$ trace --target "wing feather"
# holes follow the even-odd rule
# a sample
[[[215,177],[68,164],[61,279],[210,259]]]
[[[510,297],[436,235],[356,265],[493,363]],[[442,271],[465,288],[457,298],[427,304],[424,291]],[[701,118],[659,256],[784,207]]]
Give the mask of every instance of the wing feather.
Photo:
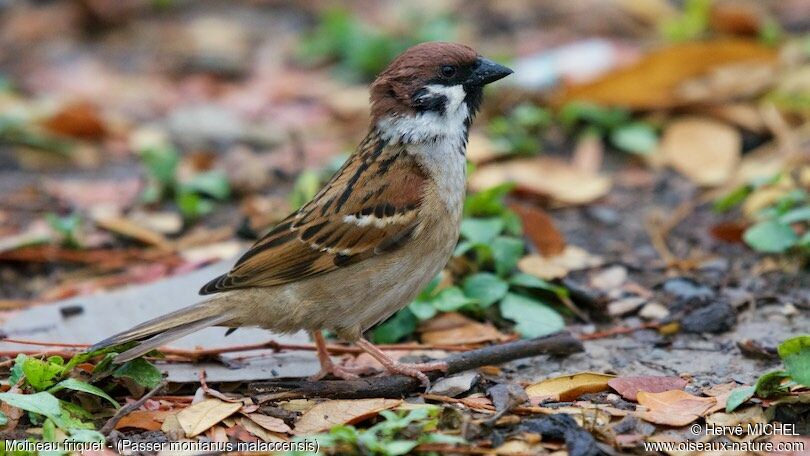
[[[347,162],[310,202],[289,216],[253,245],[237,262],[230,272],[212,280],[201,289],[200,294],[208,294],[240,288],[274,286],[316,276],[398,248],[411,236],[417,224],[417,214],[422,203],[427,176],[418,164],[406,152],[403,145],[389,145],[376,134],[371,133]]]

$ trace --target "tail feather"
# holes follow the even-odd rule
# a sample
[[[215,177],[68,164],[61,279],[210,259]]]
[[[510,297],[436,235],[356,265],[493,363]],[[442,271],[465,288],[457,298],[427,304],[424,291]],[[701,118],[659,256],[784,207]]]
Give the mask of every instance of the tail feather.
[[[204,328],[217,325],[227,321],[232,318],[222,308],[208,301],[183,308],[173,312],[142,323],[126,331],[119,333],[99,342],[88,349],[90,352],[117,345],[133,342],[139,342],[136,346],[120,354],[114,360],[115,364],[128,361],[142,355],[167,343]]]

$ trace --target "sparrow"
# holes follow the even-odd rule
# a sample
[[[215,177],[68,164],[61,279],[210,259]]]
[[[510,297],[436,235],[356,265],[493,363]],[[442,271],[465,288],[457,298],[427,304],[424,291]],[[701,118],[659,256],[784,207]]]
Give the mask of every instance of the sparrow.
[[[215,278],[202,287],[199,293],[211,298],[146,322],[95,344],[88,351],[134,342],[138,344],[115,357],[114,363],[126,362],[181,337],[210,326],[237,327],[256,326],[281,334],[307,330],[315,341],[321,371],[310,379],[319,379],[330,374],[340,378],[357,378],[357,372],[333,363],[328,354],[322,332],[327,329],[346,342],[352,342],[381,363],[387,371],[414,377],[428,385],[427,371],[448,369],[445,362],[406,364],[394,360],[363,337],[363,333],[407,305],[445,266],[457,243],[466,187],[466,147],[470,125],[481,104],[484,86],[512,74],[512,70],[483,57],[466,45],[444,42],[427,42],[411,47],[392,61],[370,86],[371,119],[369,131],[357,149],[313,199],[280,222],[250,248],[227,273]]]

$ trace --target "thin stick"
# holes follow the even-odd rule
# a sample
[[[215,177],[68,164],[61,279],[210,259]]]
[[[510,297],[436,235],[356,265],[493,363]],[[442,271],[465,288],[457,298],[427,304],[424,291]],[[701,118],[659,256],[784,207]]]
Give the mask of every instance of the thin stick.
[[[141,398],[134,402],[126,405],[120,408],[113,417],[110,418],[102,427],[102,428],[98,431],[104,435],[108,435],[113,430],[120,420],[130,413],[138,409],[148,400],[164,387],[169,381],[164,379],[160,384],[142,396]]]
[[[399,398],[420,389],[420,381],[411,377],[400,375],[385,375],[380,377],[363,378],[352,380],[334,380],[320,381],[286,380],[252,383],[248,388],[251,395],[259,396],[260,401],[306,397],[341,398],[347,399],[388,397]],[[526,340],[521,340],[486,347],[466,352],[453,354],[443,359],[448,365],[447,376],[487,365],[495,365],[523,358],[541,355],[567,355],[584,350],[581,342],[567,332],[560,332],[548,336]],[[430,372],[425,374],[433,381],[446,374]]]
[[[648,322],[635,327],[616,327],[601,331],[588,334],[580,334],[576,336],[580,340],[593,340],[605,338],[617,335],[626,334],[645,329],[658,329],[662,324],[655,322]]]

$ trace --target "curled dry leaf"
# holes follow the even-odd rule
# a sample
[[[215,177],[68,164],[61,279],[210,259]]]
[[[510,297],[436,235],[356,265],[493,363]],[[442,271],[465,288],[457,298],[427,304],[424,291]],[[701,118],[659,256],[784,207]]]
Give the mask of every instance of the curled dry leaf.
[[[495,163],[483,166],[471,175],[469,185],[474,191],[479,191],[509,182],[515,182],[517,190],[544,197],[552,198],[562,204],[571,205],[587,204],[607,194],[611,187],[611,179],[605,176],[578,168],[564,161],[547,157],[536,157],[538,158],[522,159]]]
[[[177,411],[161,410],[135,410],[122,418],[116,425],[115,429],[135,428],[150,431],[160,430],[167,416],[174,415]]]
[[[661,142],[660,151],[666,164],[670,166],[697,184],[705,186],[716,186],[724,184],[731,178],[740,161],[742,141],[739,131],[732,127],[709,118],[697,117],[688,117],[671,122],[664,131]]]
[[[528,255],[521,259],[518,264],[518,268],[523,272],[547,280],[565,277],[571,271],[589,268],[600,265],[604,262],[601,257],[595,256],[576,246],[568,245],[560,255],[549,257],[543,257],[539,255]]]
[[[79,102],[64,106],[57,112],[47,119],[42,122],[42,126],[46,129],[54,133],[75,138],[91,140],[99,139],[106,134],[107,129],[98,111],[97,107],[89,103],[83,102]]]
[[[285,435],[276,431],[269,430],[254,420],[246,417],[241,417],[239,424],[253,435],[266,442],[283,442],[289,440]]]
[[[569,88],[558,100],[561,104],[576,100],[587,101],[609,106],[619,106],[634,109],[658,109],[676,107],[696,100],[684,97],[682,86],[693,79],[703,76],[723,66],[748,62],[753,62],[763,65],[773,65],[777,57],[777,51],[753,40],[730,39],[676,44],[650,53],[634,64],[607,74],[593,82]],[[722,91],[724,95],[731,97],[738,95],[731,89]],[[742,87],[748,91],[750,87]],[[736,84],[732,79],[729,83]]]
[[[164,235],[145,226],[139,224],[123,216],[101,216],[94,219],[97,226],[121,236],[139,241],[145,244],[154,246],[164,251],[171,251],[172,247],[171,243]]]
[[[608,383],[608,386],[616,391],[625,399],[631,401],[636,401],[638,392],[658,393],[673,390],[681,390],[687,385],[687,381],[679,377],[669,376],[630,376],[628,377],[619,377],[611,379]]]
[[[332,400],[320,403],[311,408],[300,417],[295,426],[294,433],[299,435],[320,432],[339,424],[351,424],[359,422],[378,414],[380,411],[389,409],[399,406],[403,400],[376,399],[346,400]]]
[[[637,397],[638,404],[645,406],[646,410],[637,410],[635,415],[646,421],[659,424],[674,426],[684,426],[709,413],[718,403],[717,397],[698,397],[680,390],[672,390],[658,393],[638,392]]]
[[[251,420],[268,431],[280,433],[290,433],[292,430],[282,419],[258,413],[252,413],[245,415]]]
[[[552,256],[561,254],[564,251],[566,244],[563,234],[559,231],[550,215],[540,208],[532,205],[522,204],[513,204],[509,207],[518,214],[522,222],[524,233],[543,256]]]
[[[214,398],[210,399],[206,399],[180,411],[176,416],[179,423],[187,437],[193,437],[200,434],[221,421],[238,411],[243,406],[241,402],[233,403]]]
[[[426,344],[437,345],[452,345],[473,344],[487,342],[508,340],[510,337],[500,332],[490,323],[481,323],[455,312],[441,314],[423,323],[419,328],[422,342]]]
[[[582,372],[576,374],[550,378],[526,387],[526,393],[532,399],[533,403],[549,399],[557,401],[571,401],[583,394],[600,392],[608,389],[608,382],[615,377],[607,374],[589,372]]]

